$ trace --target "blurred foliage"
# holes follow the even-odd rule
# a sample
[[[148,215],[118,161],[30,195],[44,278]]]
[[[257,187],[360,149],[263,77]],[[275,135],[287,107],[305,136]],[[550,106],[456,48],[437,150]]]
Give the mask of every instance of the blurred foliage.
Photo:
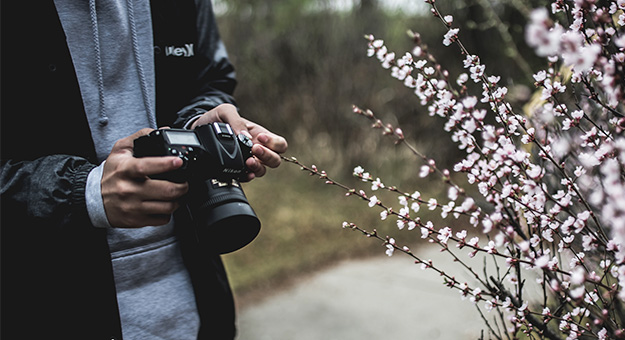
[[[428,13],[409,16],[404,13],[383,11],[375,0],[365,1],[350,11],[333,11],[320,0],[227,0],[227,10],[219,18],[221,33],[237,70],[239,85],[236,95],[243,114],[285,136],[291,143],[291,155],[311,155],[319,163],[332,164],[332,170],[344,170],[371,160],[371,155],[390,152],[388,143],[380,143],[380,136],[363,127],[366,123],[351,113],[351,104],[371,109],[384,120],[401,125],[410,140],[415,140],[423,150],[437,150],[432,156],[439,160],[441,156],[454,154],[455,146],[440,144],[441,122],[427,116],[410,90],[389,76],[389,72],[381,68],[374,58],[366,58],[366,42],[363,36],[370,33],[385,40],[388,46],[400,55],[414,48],[406,33],[408,29],[421,33],[422,38],[454,78],[462,71],[462,58],[454,46],[445,48],[441,42],[446,27]],[[462,25],[461,38],[473,53],[478,54],[488,66],[487,73],[500,75],[524,99],[532,79],[515,60],[527,60],[531,52],[523,43],[524,10],[528,3],[523,1],[499,2],[490,3],[486,0],[439,2],[442,9],[455,17],[454,24]],[[502,36],[503,30],[508,34],[506,41]]]
[[[369,128],[366,120],[352,113],[352,104],[373,110],[382,120],[402,127],[407,139],[443,167],[451,167],[459,152],[444,132],[442,119],[429,117],[415,95],[400,82],[390,77],[390,72],[381,68],[377,59],[366,57],[367,43],[363,35],[371,34],[381,39],[400,56],[414,48],[406,33],[408,29],[421,34],[421,38],[454,79],[463,72],[462,57],[455,46],[444,47],[441,39],[447,29],[431,14],[383,10],[381,0],[362,0],[351,10],[334,10],[330,0],[234,0],[217,2],[220,31],[236,69],[239,85],[235,94],[243,115],[286,137],[289,142],[288,156],[295,156],[306,164],[315,164],[339,181],[354,183],[351,173],[354,166],[361,165],[386,183],[413,190],[417,189],[428,196],[439,196],[440,182],[424,181],[417,176],[420,163],[414,156]],[[248,185],[245,190],[263,222],[263,232],[252,245],[225,258],[236,290],[241,292],[255,286],[271,285],[288,274],[321,266],[328,261],[366,252],[370,249],[383,252],[369,241],[339,228],[343,221],[357,215],[366,228],[380,222],[376,213],[362,214],[363,204],[346,198],[335,188],[331,189],[301,174],[289,163]],[[538,63],[524,43],[523,30],[529,9],[538,5],[540,1],[457,0],[436,2],[444,12],[454,16],[454,27],[461,27],[460,37],[470,52],[479,55],[487,66],[486,73],[502,76],[502,84],[509,86],[513,103],[521,103],[529,97],[533,80],[528,70]]]
[[[236,96],[243,114],[285,136],[290,142],[290,154],[304,157],[329,167],[331,172],[342,172],[370,158],[371,152],[378,148],[379,136],[366,128],[366,123],[351,113],[352,104],[386,111],[379,115],[395,122],[400,116],[411,125],[423,124],[430,125],[432,121],[420,120],[414,106],[414,95],[388,76],[388,72],[379,67],[376,60],[367,58],[365,34],[372,33],[388,41],[399,50],[411,50],[412,46],[405,33],[413,18],[399,16],[391,18],[373,8],[342,12],[308,9],[310,1],[271,1],[269,6],[262,1],[242,1],[233,1],[236,5],[219,19],[221,32],[235,66],[240,84]],[[442,35],[444,28],[431,19],[422,27],[436,37]],[[384,144],[381,151],[388,151]]]

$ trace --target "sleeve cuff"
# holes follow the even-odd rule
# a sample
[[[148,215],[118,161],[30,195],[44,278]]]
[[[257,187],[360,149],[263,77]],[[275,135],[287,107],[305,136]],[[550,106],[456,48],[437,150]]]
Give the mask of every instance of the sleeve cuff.
[[[92,224],[98,228],[112,228],[108,220],[104,206],[101,191],[101,182],[105,161],[100,166],[93,168],[88,175],[85,194],[85,197],[88,214]]]
[[[191,118],[184,124],[183,128],[186,129],[191,129],[192,124],[201,117],[203,113],[201,114],[199,114]]]

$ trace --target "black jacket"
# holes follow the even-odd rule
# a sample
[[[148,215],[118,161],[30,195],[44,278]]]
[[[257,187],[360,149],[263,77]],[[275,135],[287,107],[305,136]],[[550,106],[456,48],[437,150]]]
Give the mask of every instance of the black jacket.
[[[1,203],[1,335],[2,339],[122,339],[110,256],[105,231],[92,226],[86,211],[84,194],[87,175],[96,164],[95,152],[71,58],[53,0],[30,1],[11,0],[2,2],[2,58],[0,199]],[[155,51],[157,121],[159,125],[180,126],[191,117],[223,103],[235,103],[231,95],[235,87],[234,70],[225,55],[216,53],[220,40],[215,23],[210,0],[151,0]],[[187,225],[188,217],[181,214],[176,217],[176,231],[193,284],[201,320],[200,339],[232,339],[234,335],[234,304],[224,268],[219,257],[198,243]],[[184,46],[193,43],[195,48],[193,57],[178,57],[166,54],[167,48]]]

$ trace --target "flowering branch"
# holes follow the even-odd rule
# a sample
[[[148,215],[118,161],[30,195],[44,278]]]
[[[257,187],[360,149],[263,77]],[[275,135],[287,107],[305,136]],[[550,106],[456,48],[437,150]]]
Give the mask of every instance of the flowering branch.
[[[360,167],[354,168],[354,176],[371,185],[372,192],[381,189],[398,196],[399,209],[395,209],[378,197],[337,182],[314,166],[308,167],[293,158],[282,158],[325,181],[366,202],[369,208],[379,208],[381,221],[393,217],[399,230],[420,230],[420,238],[438,246],[466,269],[476,280],[474,288],[459,282],[447,271],[421,259],[406,247],[397,246],[397,236],[380,237],[375,229],[371,233],[347,221],[343,226],[383,242],[388,256],[398,251],[411,257],[425,269],[433,269],[444,278],[444,282],[487,310],[497,310],[494,326],[481,314],[491,332],[500,340],[502,331],[508,339],[516,338],[520,331],[532,338],[565,339],[591,338],[598,339],[625,338],[625,245],[625,122],[623,101],[625,97],[625,1],[557,0],[552,2],[551,9],[522,10],[530,14],[525,39],[537,55],[548,59],[548,67],[533,74],[535,92],[532,101],[519,111],[506,99],[508,89],[500,84],[500,77],[488,75],[478,56],[471,54],[460,39],[460,29],[454,27],[452,16],[441,13],[434,0],[426,0],[433,14],[446,28],[442,45],[458,45],[466,71],[454,80],[421,42],[419,33],[408,32],[416,47],[399,58],[379,39],[367,34],[369,57],[376,57],[384,68],[414,93],[429,115],[446,120],[444,130],[466,155],[454,165],[453,172],[438,168],[435,161],[412,145],[401,128],[383,122],[370,110],[353,106],[353,112],[372,121],[372,127],[393,138],[396,144],[405,146],[423,163],[418,174],[421,179],[436,173],[448,187],[446,203],[386,185]],[[438,227],[418,216],[422,204],[432,211],[439,211],[443,219],[464,217],[454,225],[470,225],[475,229],[454,231],[450,226]],[[496,274],[480,273],[449,248],[467,249],[469,258],[480,256],[493,259]],[[532,281],[540,287],[538,294],[528,292]],[[472,95],[473,88],[481,89],[481,94]],[[524,8],[524,4],[516,0],[515,7]],[[457,181],[464,176],[467,184]],[[479,231],[487,241],[480,241]]]

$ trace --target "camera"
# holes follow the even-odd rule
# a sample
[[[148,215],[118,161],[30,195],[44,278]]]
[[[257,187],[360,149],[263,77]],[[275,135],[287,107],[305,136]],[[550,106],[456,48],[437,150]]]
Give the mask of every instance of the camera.
[[[185,201],[194,222],[195,231],[199,241],[219,253],[228,253],[239,249],[250,243],[260,232],[260,221],[248,201],[239,182],[247,178],[248,170],[244,162],[252,155],[252,141],[244,134],[235,135],[230,124],[216,122],[215,123],[199,126],[193,130],[177,129],[159,129],[135,139],[133,152],[135,157],[174,156],[179,157],[183,160],[183,166],[173,171],[152,176],[151,178],[181,183],[189,182],[189,192]]]

